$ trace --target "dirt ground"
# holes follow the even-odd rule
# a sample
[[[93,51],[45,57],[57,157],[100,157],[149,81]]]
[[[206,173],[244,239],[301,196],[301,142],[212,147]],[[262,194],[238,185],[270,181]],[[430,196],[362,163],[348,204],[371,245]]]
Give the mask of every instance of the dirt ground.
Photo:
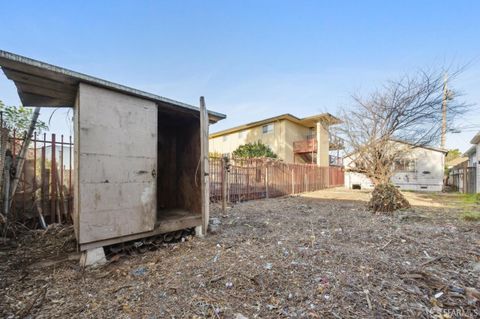
[[[463,209],[457,197],[452,195],[406,193],[415,209],[396,213],[392,216],[376,216],[364,210],[368,192],[333,189],[292,197],[236,203],[224,216],[214,204],[212,215],[221,221],[218,230],[204,239],[188,237],[182,242],[158,245],[158,249],[141,252],[112,254],[107,265],[94,269],[80,269],[71,228],[53,227],[46,231],[25,232],[16,242],[0,245],[0,317],[72,318],[356,318],[474,318],[480,315],[480,224],[459,219]]]

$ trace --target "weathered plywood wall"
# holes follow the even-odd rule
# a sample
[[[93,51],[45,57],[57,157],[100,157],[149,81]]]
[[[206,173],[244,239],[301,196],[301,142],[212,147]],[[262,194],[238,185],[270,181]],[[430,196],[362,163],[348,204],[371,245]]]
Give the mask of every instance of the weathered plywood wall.
[[[188,122],[183,135],[179,136],[179,142],[177,146],[177,151],[181,156],[178,162],[180,168],[178,178],[178,190],[177,199],[179,203],[182,203],[183,207],[193,214],[201,214],[202,195],[201,190],[201,176],[202,170],[199,163],[200,159],[200,124],[198,118],[192,118]]]
[[[157,170],[157,106],[153,102],[82,83],[79,87],[78,105],[75,109],[76,132],[75,182],[76,216],[78,224],[78,239],[80,244],[129,235],[153,230],[156,218],[156,177],[152,173]]]

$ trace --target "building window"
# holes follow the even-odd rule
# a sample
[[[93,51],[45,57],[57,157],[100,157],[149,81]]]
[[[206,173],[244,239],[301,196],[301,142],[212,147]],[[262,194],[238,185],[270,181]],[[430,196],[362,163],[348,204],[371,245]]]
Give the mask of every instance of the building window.
[[[415,172],[416,169],[415,160],[409,159],[398,159],[400,160],[395,160],[394,167],[394,171],[397,172]]]
[[[262,133],[265,134],[273,132],[274,124],[272,123],[270,124],[269,124],[262,126]]]
[[[225,134],[222,138],[222,141],[225,142],[227,141],[227,137]]]

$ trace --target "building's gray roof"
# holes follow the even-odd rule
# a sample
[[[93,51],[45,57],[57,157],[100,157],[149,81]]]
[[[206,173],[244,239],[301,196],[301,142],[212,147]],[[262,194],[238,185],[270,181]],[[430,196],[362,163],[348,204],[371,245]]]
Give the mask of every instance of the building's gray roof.
[[[445,163],[446,166],[449,167],[453,167],[465,163],[463,162],[467,162],[469,160],[468,157],[463,157],[463,156],[451,160]]]
[[[476,153],[476,146],[474,145],[475,146],[471,146],[463,155],[463,156],[467,156],[468,157]]]
[[[414,148],[421,148],[430,150],[440,152],[445,154],[448,153],[448,150],[444,148],[437,147],[428,145],[417,145],[414,143],[398,139],[391,139],[391,140],[396,142],[401,143],[412,146]]]
[[[436,147],[428,145],[417,145],[413,143],[406,141],[398,139],[393,139],[393,137],[390,141],[407,145],[411,146],[413,148],[421,148],[433,151],[439,152],[444,154],[448,153],[448,150],[443,148]],[[344,158],[348,158],[357,153],[358,152],[354,151],[344,155]]]
[[[472,139],[470,142],[472,144],[480,144],[480,132],[478,132]]]
[[[0,65],[7,78],[14,81],[20,98],[24,106],[74,107],[77,89],[80,82],[117,91],[126,94],[154,101],[160,106],[172,108],[177,108],[180,110],[198,112],[199,108],[194,106],[153,94],[101,79],[22,56],[12,53],[0,50]],[[208,110],[210,122],[216,122],[227,117],[223,114]]]

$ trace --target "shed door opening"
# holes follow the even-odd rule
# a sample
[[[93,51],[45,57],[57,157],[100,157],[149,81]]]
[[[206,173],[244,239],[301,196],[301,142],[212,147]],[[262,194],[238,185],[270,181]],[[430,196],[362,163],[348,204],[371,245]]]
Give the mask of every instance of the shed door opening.
[[[158,119],[158,162],[157,191],[157,222],[160,227],[175,221],[177,230],[200,224],[201,216],[201,181],[198,177],[201,169],[199,165],[200,155],[200,137],[199,133],[200,127],[198,116],[181,112],[170,111],[159,108]]]
[[[77,207],[77,225],[79,225],[79,243],[81,244],[146,232],[154,229],[156,216],[157,126],[157,105],[153,102],[105,89],[81,83],[75,108],[76,154],[75,162],[78,167],[78,182],[77,186],[78,194],[74,200]]]

